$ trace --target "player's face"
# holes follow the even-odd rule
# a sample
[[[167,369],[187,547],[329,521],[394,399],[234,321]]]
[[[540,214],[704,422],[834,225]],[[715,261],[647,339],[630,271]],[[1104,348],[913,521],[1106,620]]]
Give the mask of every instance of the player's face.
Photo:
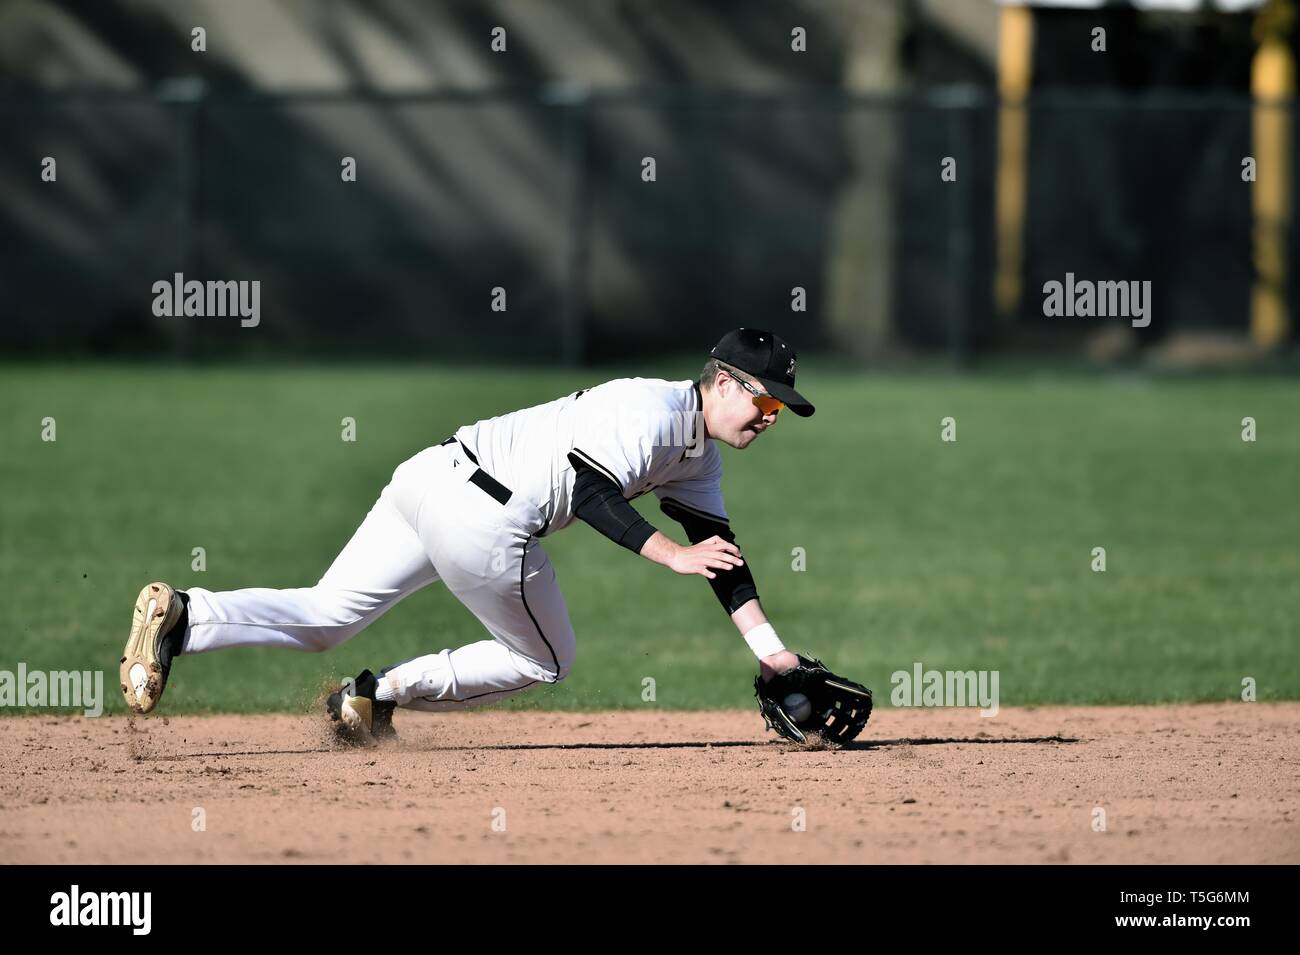
[[[754,403],[754,392],[765,396],[765,390],[759,385],[750,385],[752,392],[736,379],[724,372],[719,375],[714,385],[722,399],[717,427],[713,436],[734,448],[744,449],[776,421],[779,411],[775,410],[765,413]]]

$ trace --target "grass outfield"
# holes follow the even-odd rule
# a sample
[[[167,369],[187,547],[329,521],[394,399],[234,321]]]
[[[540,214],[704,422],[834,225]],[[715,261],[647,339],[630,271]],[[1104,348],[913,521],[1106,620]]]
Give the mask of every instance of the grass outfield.
[[[913,668],[998,670],[1002,705],[1239,699],[1243,677],[1255,678],[1259,700],[1300,698],[1300,428],[1300,389],[1283,380],[875,376],[818,372],[813,361],[800,379],[820,409],[814,419],[787,419],[743,454],[724,447],[728,508],[772,620],[788,645],[815,651],[834,668],[869,685],[886,705],[893,671]],[[135,592],[150,579],[222,589],[311,585],[320,577],[400,461],[463,423],[547,400],[617,373],[500,370],[259,368],[186,370],[91,366],[61,368],[0,366],[0,580],[9,614],[0,648],[0,670],[104,669],[107,707],[123,712],[115,674]],[[500,705],[560,709],[642,707],[642,678],[654,677],[660,708],[751,706],[754,661],[701,579],[680,577],[625,552],[579,523],[547,541],[578,635],[578,658],[570,679]],[[479,623],[437,584],[413,596],[351,642],[324,655],[251,648],[180,659],[173,673],[163,712],[299,710],[328,679],[483,638]],[[649,519],[681,540],[681,530],[660,514],[651,494],[637,503]],[[957,443],[940,442],[940,418],[956,417]],[[1258,421],[1258,442],[1240,440],[1245,415]],[[339,439],[344,416],[357,419],[357,442]],[[1091,572],[1092,549],[1106,547],[1107,572]],[[206,548],[207,571],[191,572],[192,548]],[[42,418],[56,419],[57,441],[41,441]],[[804,548],[807,570],[792,570],[792,549]],[[663,373],[686,378],[695,366],[674,364]]]

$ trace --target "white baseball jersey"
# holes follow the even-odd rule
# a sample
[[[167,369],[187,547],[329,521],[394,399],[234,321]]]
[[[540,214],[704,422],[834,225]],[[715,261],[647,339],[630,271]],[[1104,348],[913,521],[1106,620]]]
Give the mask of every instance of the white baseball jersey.
[[[522,495],[541,512],[545,523],[532,531],[538,536],[549,535],[571,523],[575,469],[571,456],[589,464],[614,481],[629,501],[653,490],[660,499],[671,499],[700,516],[724,522],[727,518],[721,490],[722,462],[714,440],[705,439],[701,396],[696,382],[638,378],[617,379],[553,401],[461,427],[454,436],[477,457],[481,468],[515,494]]]
[[[350,540],[315,586],[286,589],[253,588],[219,593],[188,587],[190,626],[182,649],[184,655],[238,646],[277,646],[320,651],[349,639],[411,593],[439,580],[481,621],[491,639],[420,656],[381,671],[383,687],[400,706],[439,711],[498,700],[539,683],[556,683],[569,673],[576,651],[576,638],[556,574],[537,538],[571,524],[576,459],[606,474],[629,500],[651,490],[696,514],[725,522],[719,452],[713,441],[704,439],[701,395],[693,382],[636,378],[612,381],[557,400],[460,428],[455,441],[426,448],[402,463]],[[508,504],[475,481],[472,454],[485,472],[512,491]]]

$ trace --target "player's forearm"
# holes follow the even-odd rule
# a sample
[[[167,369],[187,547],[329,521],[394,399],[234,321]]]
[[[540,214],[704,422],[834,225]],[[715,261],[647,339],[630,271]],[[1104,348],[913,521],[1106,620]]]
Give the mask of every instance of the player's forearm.
[[[761,606],[758,598],[754,597],[738,608],[731,614],[731,618],[742,636],[757,627],[769,622]]]
[[[745,601],[730,614],[733,622],[759,661],[761,675],[764,680],[769,680],[775,675],[798,665],[797,655],[785,649],[761,606],[756,596]],[[639,555],[665,566],[672,566],[673,557],[684,548],[657,530],[643,545]]]
[[[718,573],[710,576],[710,584],[723,608],[730,615],[738,611],[746,604],[757,599],[757,590],[752,574],[742,560],[738,566],[724,568]],[[735,546],[736,539],[727,521],[719,519],[705,519],[670,498],[665,498],[660,506],[664,513],[681,523],[693,544],[698,545],[714,537]]]
[[[759,660],[760,673],[765,681],[798,665],[798,657],[784,647],[762,608],[756,596],[742,605],[731,616],[733,622]]]

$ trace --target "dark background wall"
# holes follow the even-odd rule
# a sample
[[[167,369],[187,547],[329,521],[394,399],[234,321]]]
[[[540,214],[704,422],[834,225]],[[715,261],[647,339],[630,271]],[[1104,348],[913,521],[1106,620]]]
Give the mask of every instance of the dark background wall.
[[[1023,312],[1013,328],[997,326],[991,304],[997,112],[993,96],[997,7],[977,2],[606,2],[599,0],[428,3],[411,0],[13,2],[0,9],[0,318],[0,347],[6,354],[137,353],[144,338],[181,358],[251,353],[281,356],[495,357],[525,361],[584,361],[687,349],[735,324],[770,324],[806,346],[871,357],[894,347],[961,352],[1007,345],[1042,334],[1040,287],[1068,270],[1084,277],[1156,281],[1159,328],[1244,326],[1250,277],[1249,200],[1238,173],[1249,144],[1249,15],[1148,18],[1124,9],[1038,15]],[[176,321],[151,315],[151,283],[181,271],[187,278],[260,280],[263,322],[255,331],[223,319]],[[1086,50],[1092,25],[1104,22],[1112,39],[1105,59]],[[939,183],[939,162],[959,156],[959,182]],[[40,182],[41,157],[57,157],[59,182]],[[356,157],[358,182],[340,182],[341,157]],[[807,289],[808,312],[790,312],[791,287]],[[191,27],[207,28],[207,53],[190,50]],[[792,27],[806,29],[808,53],[790,50]],[[507,53],[491,51],[491,30],[507,29]],[[642,157],[656,158],[657,182],[641,181]],[[506,289],[508,310],[491,311],[492,288]]]

